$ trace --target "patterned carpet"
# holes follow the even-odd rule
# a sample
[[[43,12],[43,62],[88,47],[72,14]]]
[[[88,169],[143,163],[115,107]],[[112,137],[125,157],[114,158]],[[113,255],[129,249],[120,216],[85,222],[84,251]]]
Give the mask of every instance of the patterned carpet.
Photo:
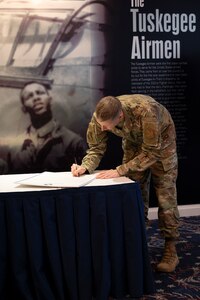
[[[180,262],[176,269],[176,272],[170,273],[161,273],[155,272],[155,266],[160,261],[164,243],[163,239],[161,238],[157,220],[153,220],[147,230],[147,236],[150,258],[152,265],[153,272],[155,283],[156,293],[152,295],[145,295],[141,298],[130,298],[116,299],[119,300],[181,300],[200,300],[200,216],[193,216],[191,217],[182,217],[180,220],[180,237],[177,243],[177,250]]]
[[[158,273],[154,271],[154,275],[156,291],[155,295],[150,295],[142,297],[141,300],[159,299],[160,300],[176,300],[180,299],[183,300],[200,300],[200,216],[194,216],[192,217],[182,217],[180,220],[180,238],[177,244],[177,250],[180,261],[175,272],[167,274],[165,273]],[[163,240],[160,236],[160,232],[158,228],[157,220],[153,220],[150,226],[147,230],[147,235],[150,259],[152,264],[153,270],[158,261],[160,261],[163,247]]]

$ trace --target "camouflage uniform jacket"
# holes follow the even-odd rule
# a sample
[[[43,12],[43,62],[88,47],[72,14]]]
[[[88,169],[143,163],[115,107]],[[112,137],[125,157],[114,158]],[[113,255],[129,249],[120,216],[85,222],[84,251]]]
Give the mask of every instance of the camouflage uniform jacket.
[[[124,118],[123,122],[114,128],[111,132],[116,135],[122,137],[122,145],[124,154],[122,165],[118,166],[117,170],[120,175],[127,175],[128,172],[143,171],[147,169],[157,161],[161,161],[165,170],[169,169],[177,165],[176,140],[176,135],[174,123],[168,110],[162,105],[149,96],[137,94],[131,95],[123,95],[116,97],[121,101],[124,114]],[[97,122],[95,112],[93,115],[87,131],[87,140],[89,147],[87,153],[82,162],[82,166],[86,168],[91,173],[97,168],[106,150],[108,136],[107,135],[107,131],[101,131],[101,127]]]

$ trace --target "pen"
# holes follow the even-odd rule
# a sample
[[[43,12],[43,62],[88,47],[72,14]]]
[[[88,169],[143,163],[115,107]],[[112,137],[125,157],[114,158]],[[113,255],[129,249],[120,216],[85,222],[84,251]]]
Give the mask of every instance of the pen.
[[[75,169],[76,171],[78,169],[78,165],[76,157],[74,157],[74,161],[76,166]],[[77,176],[79,176],[79,173],[77,173]]]
[[[76,166],[76,171],[78,169],[78,165],[76,157],[74,157],[74,161]],[[78,175],[79,175],[79,174],[78,173]]]
[[[77,170],[77,160],[75,156],[74,160],[76,167]]]

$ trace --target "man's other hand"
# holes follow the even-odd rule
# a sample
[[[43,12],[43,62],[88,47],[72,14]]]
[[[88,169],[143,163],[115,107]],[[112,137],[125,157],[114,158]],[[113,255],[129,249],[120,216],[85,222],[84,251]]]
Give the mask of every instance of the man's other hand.
[[[120,177],[120,176],[117,170],[115,169],[112,169],[108,170],[100,171],[96,177],[98,179],[114,178]]]

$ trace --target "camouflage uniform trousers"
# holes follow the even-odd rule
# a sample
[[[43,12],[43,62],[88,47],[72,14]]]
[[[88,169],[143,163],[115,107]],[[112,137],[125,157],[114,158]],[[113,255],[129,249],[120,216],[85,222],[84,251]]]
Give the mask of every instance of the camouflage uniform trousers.
[[[175,166],[166,171],[164,170],[162,162],[158,161],[152,165],[149,169],[139,172],[132,172],[127,175],[131,178],[136,181],[140,184],[141,191],[144,203],[144,208],[145,218],[147,221],[149,206],[149,201],[150,181],[152,177],[153,186],[155,190],[158,203],[158,215],[159,227],[163,236],[166,238],[178,239],[179,235],[178,227],[179,225],[179,214],[177,204],[177,193],[176,188],[177,170],[177,166]]]

